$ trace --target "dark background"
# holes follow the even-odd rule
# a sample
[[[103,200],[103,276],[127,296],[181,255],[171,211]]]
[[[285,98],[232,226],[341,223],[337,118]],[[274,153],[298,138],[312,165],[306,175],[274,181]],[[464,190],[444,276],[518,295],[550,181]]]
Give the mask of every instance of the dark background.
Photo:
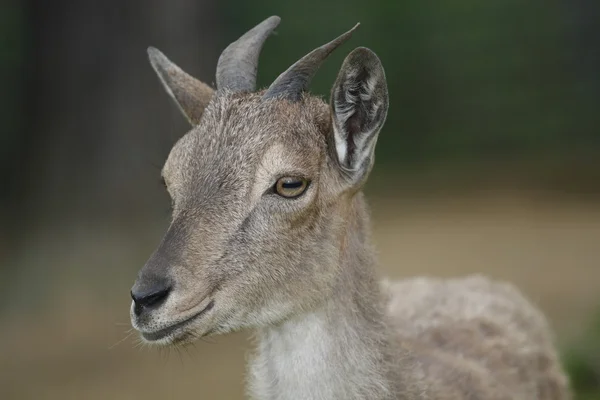
[[[259,85],[265,86],[302,55],[362,22],[351,41],[331,56],[314,79],[313,92],[327,97],[343,58],[356,46],[368,46],[379,55],[386,70],[392,106],[377,149],[377,165],[367,189],[373,210],[375,236],[381,255],[382,273],[396,278],[417,274],[451,276],[479,271],[515,282],[548,314],[581,399],[600,398],[594,391],[600,386],[600,4],[595,0],[418,1],[414,0],[263,2],[199,0],[104,2],[85,0],[4,0],[0,8],[0,161],[3,182],[0,197],[0,398],[160,398],[202,393],[219,398],[240,398],[246,335],[238,334],[198,345],[192,356],[159,357],[154,349],[143,353],[133,348],[135,334],[113,348],[128,329],[128,291],[136,273],[158,241],[168,221],[168,200],[159,181],[159,171],[171,146],[189,127],[163,91],[147,61],[145,48],[153,44],[188,72],[212,85],[217,58],[226,45],[269,15],[280,15],[283,22],[264,47],[259,67]]]

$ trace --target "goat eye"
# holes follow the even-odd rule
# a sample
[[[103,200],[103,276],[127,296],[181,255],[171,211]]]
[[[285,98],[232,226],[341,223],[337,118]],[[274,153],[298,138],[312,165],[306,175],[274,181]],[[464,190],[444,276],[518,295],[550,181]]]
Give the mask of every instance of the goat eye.
[[[277,180],[275,187],[276,193],[281,196],[287,198],[294,198],[298,197],[304,193],[308,186],[309,181],[307,179],[296,177],[284,177]]]

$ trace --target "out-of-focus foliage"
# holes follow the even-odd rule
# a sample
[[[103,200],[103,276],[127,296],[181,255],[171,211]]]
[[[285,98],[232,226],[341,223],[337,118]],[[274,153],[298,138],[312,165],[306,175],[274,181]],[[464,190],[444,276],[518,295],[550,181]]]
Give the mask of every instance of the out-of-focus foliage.
[[[578,342],[565,352],[564,357],[565,365],[571,377],[572,384],[578,396],[577,399],[582,400],[596,400],[600,399],[600,310],[595,319],[590,326],[587,332],[584,333]]]
[[[261,2],[238,1],[235,6],[228,5],[224,12],[230,15],[238,33],[273,13],[282,16],[278,37],[269,40],[261,57],[260,80],[265,86],[295,60],[315,47],[331,39],[360,21],[362,25],[350,42],[332,56],[314,80],[313,91],[327,95],[342,59],[355,46],[369,46],[379,55],[386,69],[391,99],[390,115],[378,149],[379,160],[388,163],[426,162],[457,159],[479,159],[528,156],[538,154],[600,154],[600,115],[597,111],[600,103],[600,57],[597,46],[600,30],[594,16],[600,17],[600,3],[582,0],[573,2],[517,1],[485,2],[470,0],[428,2],[387,0],[375,1],[350,0],[286,2],[269,0]]]

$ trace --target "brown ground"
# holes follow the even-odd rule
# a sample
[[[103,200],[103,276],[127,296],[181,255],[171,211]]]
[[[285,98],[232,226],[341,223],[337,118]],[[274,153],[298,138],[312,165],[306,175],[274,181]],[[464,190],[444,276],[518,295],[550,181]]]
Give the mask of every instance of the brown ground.
[[[245,335],[239,334],[214,339],[211,343],[199,343],[187,353],[172,352],[168,357],[152,349],[136,349],[134,335],[115,346],[129,328],[127,292],[137,270],[160,236],[157,230],[135,237],[117,237],[115,232],[90,234],[84,230],[48,239],[39,239],[26,258],[35,264],[44,261],[44,268],[61,272],[34,275],[39,281],[50,275],[53,289],[43,305],[15,306],[0,322],[0,399],[136,399],[197,398],[238,399],[243,393],[244,354],[250,347]],[[600,306],[600,204],[565,201],[547,201],[541,197],[497,193],[467,198],[439,198],[435,200],[379,200],[372,202],[376,242],[379,248],[382,273],[394,277],[422,274],[448,276],[478,272],[513,281],[546,311],[558,333],[561,343],[568,342],[581,330],[593,310]],[[22,283],[26,274],[15,280],[14,292],[26,297]],[[133,248],[121,246],[127,239]]]

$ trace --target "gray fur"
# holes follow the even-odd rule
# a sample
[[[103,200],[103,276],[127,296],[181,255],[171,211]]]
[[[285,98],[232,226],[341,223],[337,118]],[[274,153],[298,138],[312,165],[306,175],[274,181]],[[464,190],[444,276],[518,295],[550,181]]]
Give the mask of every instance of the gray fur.
[[[570,400],[569,384],[561,369],[545,317],[510,284],[493,282],[480,276],[448,280],[418,278],[397,282],[381,282],[375,271],[376,262],[370,239],[370,221],[361,188],[373,164],[373,149],[386,115],[388,102],[385,75],[377,57],[369,49],[357,49],[345,60],[332,91],[331,105],[305,94],[296,103],[284,98],[263,99],[263,93],[216,92],[203,110],[201,122],[177,142],[170,153],[162,172],[174,205],[172,223],[155,253],[141,270],[136,285],[147,285],[156,279],[168,279],[174,287],[163,305],[137,316],[131,312],[132,325],[144,335],[183,323],[153,343],[167,345],[190,342],[199,337],[247,329],[256,330],[257,350],[249,364],[249,393],[255,399],[413,399]],[[270,189],[281,176],[302,176],[312,181],[304,195],[292,200],[280,197]],[[191,84],[190,96],[197,96]],[[171,94],[184,89],[176,86]]]

